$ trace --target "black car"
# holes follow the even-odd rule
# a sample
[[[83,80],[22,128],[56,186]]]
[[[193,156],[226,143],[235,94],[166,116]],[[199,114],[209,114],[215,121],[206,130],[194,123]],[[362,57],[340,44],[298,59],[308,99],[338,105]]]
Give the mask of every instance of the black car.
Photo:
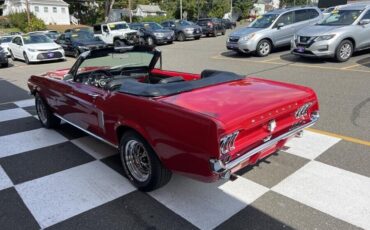
[[[0,47],[0,63],[1,67],[8,67],[9,64],[8,61],[7,55],[2,47]]]
[[[224,25],[225,29],[234,29],[236,26],[236,22],[232,21],[229,19],[221,19],[222,24]]]
[[[44,31],[39,31],[29,32],[29,34],[41,34],[45,35],[54,41],[60,36],[60,33],[58,31],[50,30],[46,30]]]
[[[107,47],[107,44],[100,39],[101,38],[94,37],[94,35],[91,31],[85,30],[79,30],[81,31],[69,32],[62,34],[58,39],[57,37],[56,43],[60,44],[63,48],[65,52],[65,55],[69,55],[77,58],[83,52],[95,49],[99,49]]]
[[[217,35],[221,33],[223,35],[224,35],[226,30],[221,20],[222,19],[214,18],[202,18],[204,19],[199,19],[196,24],[200,26],[201,26],[202,30],[204,35],[208,36],[212,36],[211,35],[216,37]]]
[[[175,31],[176,40],[181,41],[185,41],[186,39],[193,38],[196,40],[200,39],[202,35],[202,31],[201,27],[191,22],[184,20],[172,20],[168,21],[165,21],[160,24],[165,28],[170,29]]]
[[[142,23],[133,23],[129,24],[130,28],[134,30],[138,30],[140,32],[139,34],[144,40],[146,44],[150,46],[155,45],[167,43],[172,44],[175,38],[175,34],[173,30],[163,28],[162,26],[157,23],[153,22],[144,22]]]

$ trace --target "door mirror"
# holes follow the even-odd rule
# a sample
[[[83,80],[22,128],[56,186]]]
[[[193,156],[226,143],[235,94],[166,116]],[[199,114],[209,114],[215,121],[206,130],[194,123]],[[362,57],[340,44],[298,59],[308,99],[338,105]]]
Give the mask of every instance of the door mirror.
[[[73,75],[69,73],[67,74],[65,74],[63,78],[64,81],[68,81],[73,79]]]
[[[360,21],[359,24],[361,25],[365,25],[370,24],[370,19],[364,19]]]
[[[278,23],[277,28],[278,29],[279,29],[285,26],[285,24],[283,23]]]

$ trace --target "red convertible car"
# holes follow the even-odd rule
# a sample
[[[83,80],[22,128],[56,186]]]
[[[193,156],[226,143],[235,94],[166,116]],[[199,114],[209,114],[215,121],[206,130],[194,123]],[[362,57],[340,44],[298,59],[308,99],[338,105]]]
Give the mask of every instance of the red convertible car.
[[[205,70],[199,74],[194,74],[162,70],[161,52],[154,48],[134,47],[121,50],[106,49],[89,51],[82,54],[71,68],[48,73],[38,76],[31,76],[28,82],[29,89],[35,97],[37,112],[42,125],[48,128],[56,128],[62,120],[109,144],[118,148],[123,166],[128,178],[135,186],[144,191],[149,191],[160,187],[168,182],[173,171],[205,182],[211,182],[224,178],[229,178],[233,173],[246,166],[252,164],[282,148],[289,139],[301,134],[303,129],[314,124],[319,119],[319,106],[315,92],[309,88],[285,83],[243,76],[230,72],[211,70]]]

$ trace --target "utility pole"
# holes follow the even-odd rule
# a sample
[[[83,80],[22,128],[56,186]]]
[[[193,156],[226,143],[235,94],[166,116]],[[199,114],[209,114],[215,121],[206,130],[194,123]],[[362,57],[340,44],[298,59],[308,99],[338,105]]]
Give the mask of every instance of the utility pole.
[[[183,17],[182,12],[183,14],[182,5],[182,0],[180,0],[180,18],[182,21]]]
[[[28,23],[28,27],[30,27],[31,17],[30,19],[30,14],[29,1],[28,0],[24,1],[26,2],[26,10]]]
[[[128,0],[129,15],[129,20],[131,24],[132,22],[132,11],[131,0]]]

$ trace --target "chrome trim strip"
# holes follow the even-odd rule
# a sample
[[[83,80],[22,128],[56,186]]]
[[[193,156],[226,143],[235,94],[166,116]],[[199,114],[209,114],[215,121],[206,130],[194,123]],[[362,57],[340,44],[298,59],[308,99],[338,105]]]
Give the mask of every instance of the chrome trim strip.
[[[218,174],[221,174],[231,170],[232,169],[236,167],[240,164],[246,161],[252,156],[274,145],[280,141],[284,139],[288,138],[303,130],[304,129],[309,127],[313,125],[318,121],[319,117],[319,115],[317,114],[311,118],[311,121],[299,127],[281,135],[255,148],[244,154],[240,157],[226,164],[223,164],[220,160],[212,159],[210,161],[212,171]]]
[[[118,148],[118,146],[113,144],[110,142],[100,137],[95,134],[91,133],[91,132],[86,130],[75,124],[67,120],[59,115],[55,113],[54,114],[54,115],[67,123],[84,132],[105,143],[113,147]]]

